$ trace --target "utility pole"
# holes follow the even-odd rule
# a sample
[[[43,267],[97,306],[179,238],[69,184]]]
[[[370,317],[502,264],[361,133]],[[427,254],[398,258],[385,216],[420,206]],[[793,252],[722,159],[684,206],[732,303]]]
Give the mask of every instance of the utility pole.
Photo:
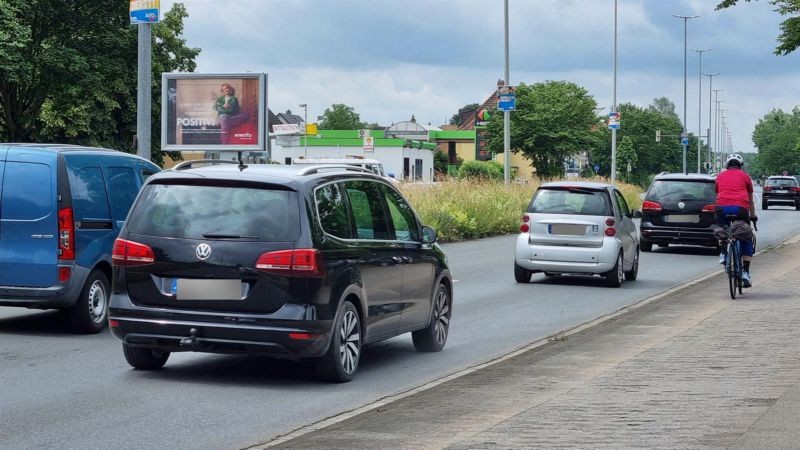
[[[137,25],[138,31],[137,74],[137,155],[151,161],[151,138],[152,108],[151,104],[152,98],[152,66],[151,23],[140,23]]]
[[[713,74],[703,74],[709,77],[709,125],[707,133],[708,155],[709,166],[713,171],[713,152],[717,149],[714,147],[712,147],[712,130],[713,126],[712,117],[712,106],[714,103],[711,96],[717,92],[713,88],[713,77],[721,74],[718,72]]]
[[[697,141],[698,139],[697,148],[697,174],[701,173],[702,135],[702,63],[702,56],[704,52],[712,51],[710,49],[693,49],[693,51],[697,52],[699,56],[698,85],[698,132]]]
[[[687,151],[688,141],[684,140],[688,137],[687,130],[687,81],[688,73],[687,69],[688,47],[688,20],[696,18],[700,16],[689,16],[673,15],[673,17],[681,19],[684,21],[684,110],[682,139],[683,155],[683,173],[687,175]]]
[[[304,125],[303,123],[304,128],[303,132],[304,140],[304,157],[307,157],[307,142],[308,136],[307,129],[308,131],[307,116],[307,104],[301,104],[298,106],[304,108]]]
[[[614,31],[613,72],[613,94],[612,113],[617,113],[617,71],[618,27],[618,0],[614,0]],[[612,137],[611,158],[611,171],[610,178],[612,183],[616,181],[617,166],[616,162],[617,144],[617,128],[612,126],[611,133]]]
[[[510,111],[504,111],[504,181],[507,186],[510,182],[510,161],[511,157],[510,144],[510,136],[511,132],[510,125]],[[510,86],[509,49],[509,0],[504,0],[504,50],[505,62],[504,66],[505,72],[504,77],[506,86]]]

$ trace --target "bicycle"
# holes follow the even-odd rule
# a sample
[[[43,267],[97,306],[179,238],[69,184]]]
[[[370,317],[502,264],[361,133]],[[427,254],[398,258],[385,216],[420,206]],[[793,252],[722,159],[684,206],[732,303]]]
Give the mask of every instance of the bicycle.
[[[737,291],[740,296],[743,292],[743,283],[742,279],[743,265],[740,246],[741,246],[740,240],[735,238],[728,230],[729,226],[739,217],[735,214],[731,214],[724,217],[729,221],[729,225],[722,227],[725,235],[723,244],[726,248],[725,270],[728,275],[729,287],[730,295],[732,299],[736,299]],[[754,231],[757,231],[757,220],[752,220]],[[753,236],[753,244],[755,248],[755,236]]]

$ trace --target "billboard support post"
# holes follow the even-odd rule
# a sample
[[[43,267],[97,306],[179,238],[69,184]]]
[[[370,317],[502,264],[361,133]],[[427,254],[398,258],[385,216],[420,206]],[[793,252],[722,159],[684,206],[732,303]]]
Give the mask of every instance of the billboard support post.
[[[137,142],[137,155],[151,161],[151,136],[152,108],[151,104],[152,98],[152,69],[151,24],[147,23],[141,23],[137,24],[138,32],[137,96],[137,126],[136,130]]]

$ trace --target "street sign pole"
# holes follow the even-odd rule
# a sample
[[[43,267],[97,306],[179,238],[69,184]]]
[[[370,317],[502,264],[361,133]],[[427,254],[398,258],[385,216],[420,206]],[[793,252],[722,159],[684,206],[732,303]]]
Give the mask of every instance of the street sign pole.
[[[507,186],[510,182],[510,155],[510,136],[511,132],[510,121],[510,111],[504,111],[504,182]],[[509,54],[509,4],[508,0],[504,0],[504,27],[505,73],[505,85],[510,86]]]
[[[618,18],[617,13],[618,9],[617,0],[615,0],[614,5],[614,50],[613,55],[614,59],[613,80],[613,93],[612,114],[616,114],[617,104],[617,26]],[[612,183],[616,180],[616,170],[617,135],[618,121],[617,123],[617,127],[612,127],[611,130],[612,137],[611,146],[611,170],[610,179]]]
[[[151,93],[152,83],[151,79],[152,75],[152,70],[151,23],[140,23],[137,25],[138,31],[137,92],[137,155],[151,161],[151,126],[152,120],[151,105],[152,97]]]

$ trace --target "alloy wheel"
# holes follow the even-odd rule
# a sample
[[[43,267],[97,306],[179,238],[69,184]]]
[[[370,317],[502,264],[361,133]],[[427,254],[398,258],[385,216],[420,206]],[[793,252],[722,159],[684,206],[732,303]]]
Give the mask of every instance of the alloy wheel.
[[[448,300],[448,295],[445,289],[443,288],[439,290],[436,301],[434,311],[434,317],[435,323],[434,328],[436,341],[441,345],[446,341],[449,327],[449,312],[450,312]]]
[[[360,354],[360,326],[358,317],[356,313],[349,310],[345,312],[339,332],[340,334],[340,345],[339,352],[341,364],[344,371],[348,374],[353,373],[357,367]]]

